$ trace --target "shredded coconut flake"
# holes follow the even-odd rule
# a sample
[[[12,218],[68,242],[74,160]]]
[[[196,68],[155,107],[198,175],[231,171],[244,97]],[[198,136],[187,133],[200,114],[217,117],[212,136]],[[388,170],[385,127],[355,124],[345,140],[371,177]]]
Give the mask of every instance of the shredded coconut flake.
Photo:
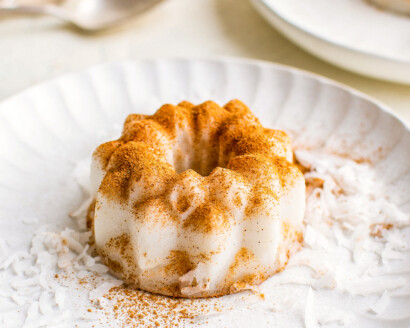
[[[364,295],[362,296],[380,293],[387,290],[391,290],[406,286],[408,282],[403,278],[391,279],[384,278],[386,279],[369,279],[365,280],[363,279],[356,281],[350,282],[346,282],[344,286],[345,286],[346,290],[353,294],[360,295]]]
[[[55,301],[59,308],[62,309],[64,308],[66,297],[66,293],[65,288],[61,287],[58,287],[55,291]]]
[[[371,306],[370,307],[370,308],[374,313],[378,315],[383,314],[389,305],[391,300],[389,295],[388,294],[386,290],[381,297],[380,297],[376,303]]]
[[[118,280],[116,283],[110,282],[105,282],[100,285],[96,288],[91,291],[89,295],[89,299],[92,300],[97,300],[104,296],[104,295],[114,287],[117,287],[121,285],[123,283],[122,282]]]
[[[316,328],[317,326],[317,322],[315,318],[314,305],[314,293],[312,288],[310,287],[307,294],[305,310],[305,327],[308,328]]]

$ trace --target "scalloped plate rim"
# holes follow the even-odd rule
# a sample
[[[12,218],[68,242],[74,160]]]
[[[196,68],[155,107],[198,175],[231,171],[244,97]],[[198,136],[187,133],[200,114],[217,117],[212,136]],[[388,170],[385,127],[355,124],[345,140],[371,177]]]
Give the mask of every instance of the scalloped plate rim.
[[[179,61],[207,61],[256,65],[261,65],[306,76],[314,80],[318,80],[322,83],[343,89],[352,95],[363,99],[377,106],[379,110],[391,115],[403,124],[407,131],[410,132],[410,124],[408,124],[402,119],[389,107],[380,101],[365,93],[342,83],[312,72],[295,67],[263,60],[243,58],[239,57],[217,56],[209,56],[207,57],[177,57],[145,59],[135,60],[120,60],[110,61],[89,66],[81,70],[75,70],[50,79],[45,80],[24,89],[0,101],[0,111],[4,110],[5,105],[26,94],[34,91],[38,88],[44,87],[49,84],[56,83],[70,77],[85,74],[91,71],[103,68],[106,66],[113,66],[131,64],[139,64],[144,62]]]

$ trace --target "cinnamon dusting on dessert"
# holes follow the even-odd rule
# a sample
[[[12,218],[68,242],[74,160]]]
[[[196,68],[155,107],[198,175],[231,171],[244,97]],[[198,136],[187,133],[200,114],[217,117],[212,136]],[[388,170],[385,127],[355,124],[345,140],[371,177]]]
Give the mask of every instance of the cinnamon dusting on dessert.
[[[115,273],[120,275],[123,279],[128,280],[138,280],[137,275],[137,269],[133,260],[133,253],[134,251],[129,234],[124,233],[124,234],[118,236],[110,239],[106,244],[105,248],[99,251],[104,263]],[[114,259],[109,255],[113,253],[117,253],[119,258]],[[125,276],[125,271],[132,272]],[[123,270],[125,265],[129,270]]]
[[[149,259],[156,252],[144,256],[146,263],[169,262],[166,266],[143,269],[141,273],[131,244],[137,245],[141,240],[135,236],[142,228],[155,234],[155,229],[170,229],[170,234],[177,233],[177,238],[192,233],[198,234],[199,239],[225,235],[241,222],[262,216],[280,220],[280,198],[302,181],[303,176],[297,167],[290,162],[292,154],[289,137],[281,131],[264,128],[246,105],[236,99],[222,107],[211,101],[195,106],[188,102],[182,102],[177,106],[165,104],[153,115],[130,114],[126,119],[122,136],[117,140],[102,145],[95,151],[93,158],[103,176],[94,210],[90,209],[87,223],[95,238],[97,249],[107,265],[128,284],[138,287],[142,278],[149,282],[144,289],[174,296],[182,296],[178,280],[166,286],[155,280],[162,275],[182,276],[196,269],[199,264],[210,265],[213,254],[220,252],[220,245],[210,245],[209,252],[202,252],[203,260],[199,261],[195,244],[182,247],[176,246],[154,261]],[[93,227],[102,220],[100,214],[103,205],[109,211],[107,207],[110,203],[131,213],[132,217],[125,220],[123,226],[133,226],[133,233],[112,238],[100,245]],[[191,297],[223,295],[234,289],[239,290],[238,280],[225,285],[218,285],[214,291],[203,290]],[[255,268],[255,274],[246,274],[247,278],[241,283],[260,283],[276,270]],[[244,268],[244,257],[231,265]],[[191,287],[197,287],[194,277]],[[295,243],[300,242],[299,238],[293,238]],[[287,246],[283,246],[283,252],[287,252]],[[276,263],[272,258],[272,266]]]
[[[107,172],[99,188],[99,192],[109,198],[124,202],[128,200],[134,181],[138,181],[144,178],[144,182],[147,187],[153,187],[157,183],[165,183],[174,176],[175,172],[170,164],[163,160],[156,154],[154,149],[144,143],[131,141],[127,143],[116,151],[110,160]]]
[[[252,262],[250,261],[255,261],[255,257],[253,253],[251,251],[244,247],[242,247],[236,254],[234,260],[229,269],[229,275],[233,276],[237,274],[237,269],[244,264]]]
[[[169,264],[165,267],[165,271],[167,275],[172,275],[177,274],[175,275],[181,276],[194,269],[195,267],[194,263],[192,262],[188,253],[184,251],[179,251],[173,250],[167,258],[169,262]]]
[[[222,208],[216,204],[203,204],[205,205],[198,206],[193,212],[185,221],[183,227],[191,229],[195,231],[200,231],[203,233],[216,233],[220,232],[229,227],[230,222],[226,214]]]

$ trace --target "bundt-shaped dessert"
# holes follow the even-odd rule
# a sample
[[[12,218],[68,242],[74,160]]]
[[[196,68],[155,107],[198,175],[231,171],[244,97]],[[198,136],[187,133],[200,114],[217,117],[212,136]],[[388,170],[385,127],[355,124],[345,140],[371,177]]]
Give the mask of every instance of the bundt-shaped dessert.
[[[380,7],[384,9],[386,9],[400,13],[406,14],[410,14],[410,0],[369,0]]]
[[[117,140],[102,144],[94,151],[91,177],[96,199],[89,212],[89,226],[92,230],[97,251],[114,274],[133,287],[165,295],[184,297],[202,297],[217,296],[235,292],[260,283],[273,274],[283,269],[290,255],[301,246],[305,203],[305,184],[303,175],[292,162],[292,152],[289,138],[284,132],[265,128],[244,104],[234,99],[222,108],[211,101],[196,106],[184,101],[177,106],[164,105],[152,116],[132,114],[127,117],[121,137]]]

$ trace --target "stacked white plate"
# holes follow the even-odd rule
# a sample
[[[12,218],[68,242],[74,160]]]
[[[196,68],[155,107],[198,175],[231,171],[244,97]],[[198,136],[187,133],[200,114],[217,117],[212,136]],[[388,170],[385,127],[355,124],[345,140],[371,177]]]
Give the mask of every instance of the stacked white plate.
[[[292,41],[313,54],[331,63],[354,72],[372,77],[401,83],[410,84],[410,17],[383,10],[371,4],[366,0],[312,0],[308,1],[290,0],[251,0],[255,7],[267,20]]]

